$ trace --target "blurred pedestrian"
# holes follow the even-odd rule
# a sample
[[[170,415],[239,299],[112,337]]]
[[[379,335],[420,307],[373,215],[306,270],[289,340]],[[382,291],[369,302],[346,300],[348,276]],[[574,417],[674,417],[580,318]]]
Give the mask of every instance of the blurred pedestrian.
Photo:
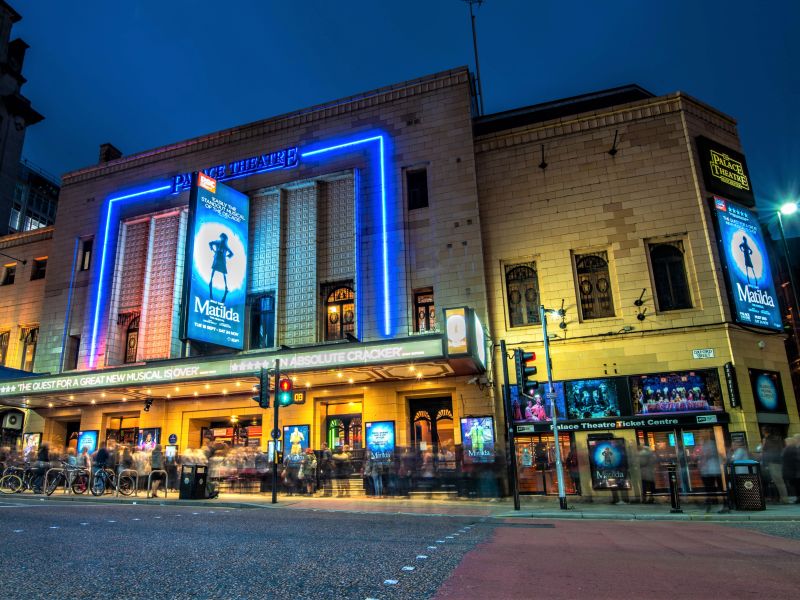
[[[782,439],[773,429],[767,429],[765,437],[762,441],[761,460],[762,465],[765,470],[774,484],[778,494],[778,498],[781,503],[790,503],[785,483],[782,476],[782,456],[784,444]]]
[[[301,486],[305,484],[307,495],[314,495],[314,488],[316,480],[317,461],[316,456],[312,448],[307,448],[301,462],[299,478],[301,481]]]
[[[332,494],[331,485],[331,481],[333,466],[333,455],[327,444],[323,442],[320,453],[318,472],[319,474],[320,487],[323,495],[328,496]]]
[[[717,494],[722,491],[721,476],[721,467],[719,455],[714,441],[708,439],[703,441],[698,459],[699,469],[706,493],[706,505],[718,503]]]
[[[49,445],[46,443],[42,443],[37,452],[37,459],[35,465],[35,471],[33,487],[34,487],[34,493],[42,493],[45,474],[50,467]]]
[[[151,487],[147,494],[147,497],[158,497],[157,490],[164,478],[164,460],[161,445],[156,443],[150,455],[150,459],[151,473],[150,477]]]
[[[639,466],[641,481],[641,503],[654,503],[655,477],[656,457],[648,445],[643,445],[638,454]]]
[[[332,457],[334,462],[335,475],[337,486],[337,497],[349,496],[349,477],[351,473],[351,457],[349,451],[349,446],[344,445],[339,452],[335,453]]]
[[[800,496],[800,434],[794,434],[796,435],[785,439],[785,446],[782,455],[782,476],[787,488],[789,502],[797,503]]]

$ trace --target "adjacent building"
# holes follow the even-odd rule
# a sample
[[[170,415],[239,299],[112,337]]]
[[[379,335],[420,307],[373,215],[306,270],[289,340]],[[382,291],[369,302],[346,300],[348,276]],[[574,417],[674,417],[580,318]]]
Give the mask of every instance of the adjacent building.
[[[283,441],[317,447],[408,448],[450,475],[494,464],[505,480],[517,478],[524,493],[555,493],[553,406],[561,417],[560,443],[569,476],[568,491],[589,497],[638,479],[636,455],[645,447],[679,464],[685,493],[710,493],[697,468],[703,452],[724,455],[736,440],[753,449],[763,427],[798,431],[797,406],[793,396],[779,313],[769,309],[776,296],[759,226],[752,219],[753,196],[733,119],[681,93],[657,97],[634,85],[476,119],[470,73],[464,67],[130,156],[102,153],[100,164],[64,175],[59,203],[62,214],[45,251],[31,251],[49,258],[39,316],[25,317],[25,328],[38,325],[32,378],[12,378],[0,385],[0,403],[26,412],[25,433],[56,446],[92,444],[113,439],[129,444],[147,443],[148,438],[181,450],[200,447],[209,434],[234,446],[269,447],[272,409],[262,409],[252,397],[262,369],[279,369],[293,381],[296,403],[279,411]],[[516,349],[538,352],[539,380],[546,379],[540,306],[556,311],[549,322],[553,388],[517,386],[511,352]],[[505,444],[509,443],[517,471],[505,476]],[[24,321],[9,316],[7,327],[15,338]],[[655,487],[664,490],[663,473],[659,469]]]

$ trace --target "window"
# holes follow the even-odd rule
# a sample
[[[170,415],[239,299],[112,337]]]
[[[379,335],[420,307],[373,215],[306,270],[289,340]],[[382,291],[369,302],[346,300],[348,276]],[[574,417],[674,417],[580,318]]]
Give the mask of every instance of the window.
[[[137,361],[138,341],[140,319],[139,316],[135,316],[130,322],[126,331],[126,341],[124,363],[133,363]]]
[[[427,171],[424,169],[406,171],[406,181],[408,205],[408,210],[413,210],[428,207],[428,198]]]
[[[10,332],[6,332],[0,333],[0,365],[6,365],[6,360],[10,337]]]
[[[539,312],[540,300],[536,267],[535,262],[505,266],[505,281],[509,315],[509,327],[515,327],[524,326],[539,323]]]
[[[326,319],[325,336],[326,341],[346,339],[348,334],[353,335],[355,331],[355,297],[353,289],[347,284],[335,284],[326,287],[329,291],[324,295],[325,301],[325,315]]]
[[[22,355],[21,368],[22,370],[32,372],[35,358],[39,330],[37,326],[32,328],[23,328],[21,333],[22,345]]]
[[[79,269],[81,271],[87,271],[90,269],[93,246],[93,238],[89,238],[82,241]]]
[[[4,265],[4,270],[1,285],[9,285],[13,284],[15,280],[16,270],[16,263]]]
[[[607,253],[603,252],[575,255],[575,259],[580,301],[582,319],[592,319],[615,316],[609,272]]]
[[[684,261],[684,250],[682,240],[653,244],[648,245],[655,286],[658,310],[667,311],[683,309],[692,307]]]
[[[64,370],[73,370],[77,369],[81,336],[69,336],[66,349],[65,356]]]
[[[33,260],[31,275],[31,280],[35,280],[44,279],[46,274],[47,261],[47,257],[41,257]]]
[[[274,338],[275,328],[275,300],[274,293],[268,293],[268,294],[252,297],[250,301],[250,340],[249,349],[271,348],[275,346]]]
[[[427,287],[426,289],[416,290],[414,294],[415,326],[415,332],[436,331],[436,320],[433,289]]]

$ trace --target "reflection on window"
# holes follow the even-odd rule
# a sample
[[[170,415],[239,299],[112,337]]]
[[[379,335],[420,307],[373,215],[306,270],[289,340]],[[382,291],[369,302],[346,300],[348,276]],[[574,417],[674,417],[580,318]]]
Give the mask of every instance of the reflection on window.
[[[16,268],[16,263],[15,263],[5,265],[2,278],[0,285],[10,285],[15,282]]]
[[[31,273],[31,280],[35,280],[44,279],[46,275],[47,261],[47,256],[42,258],[38,258],[33,261]]]
[[[33,368],[38,340],[38,335],[39,331],[38,327],[23,329],[22,332],[22,357],[21,368],[22,370],[32,372]]]
[[[576,271],[578,284],[582,319],[588,319],[614,317],[614,309],[607,255],[606,251],[575,256]]]
[[[536,267],[535,262],[505,266],[505,280],[508,305],[510,327],[516,327],[539,323],[539,310],[540,300]]]
[[[325,316],[326,320],[325,331],[325,341],[346,339],[347,334],[353,335],[355,331],[355,295],[353,289],[347,285],[335,286],[328,286],[331,291],[327,293],[325,300]]]
[[[275,301],[274,292],[262,295],[251,297],[250,328],[250,349],[257,349],[270,348],[274,347],[275,317]]]
[[[434,296],[432,288],[425,288],[427,289],[415,291],[414,298],[415,324],[415,332],[436,331],[436,318],[434,300]]]
[[[676,241],[665,243],[653,244],[649,246],[650,257],[655,284],[658,307],[660,311],[678,310],[692,307],[684,260],[684,250],[682,241]]]
[[[93,246],[93,238],[89,238],[82,241],[81,255],[79,269],[81,271],[88,271],[91,265],[91,261]]]
[[[408,210],[413,210],[428,207],[428,198],[427,171],[424,169],[406,171],[406,178],[408,202]]]
[[[6,360],[10,337],[10,332],[4,332],[0,334],[0,365],[6,365]]]
[[[136,362],[137,358],[140,319],[137,315],[130,322],[126,331],[126,341],[124,363],[131,363]]]

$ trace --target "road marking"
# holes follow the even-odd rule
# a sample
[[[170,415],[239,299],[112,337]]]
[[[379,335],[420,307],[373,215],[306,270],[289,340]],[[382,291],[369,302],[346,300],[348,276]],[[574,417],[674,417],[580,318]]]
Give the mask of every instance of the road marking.
[[[59,526],[50,526],[49,529],[59,529]]]
[[[154,519],[159,519],[162,517],[160,516],[155,516]]]
[[[427,549],[434,550],[438,549],[437,548],[437,546],[428,546]]]
[[[454,539],[454,536],[450,535],[451,536],[446,536],[446,539]]]
[[[416,559],[420,560],[427,559],[428,557],[428,555],[418,555],[417,554]]]
[[[139,521],[142,519],[138,518],[134,518],[131,520],[135,521]]]
[[[402,569],[404,571],[414,571],[416,567],[412,566],[403,566]]]
[[[15,530],[12,531],[15,533],[20,533],[24,531],[25,530],[19,529]]]
[[[392,579],[388,579],[384,581],[385,586],[386,585],[394,585],[398,584],[398,580]]]
[[[116,523],[116,521],[114,520],[109,520],[106,522],[111,523]]]
[[[442,544],[446,543],[446,540],[436,540],[437,545],[438,544]]]
[[[80,525],[82,526],[86,526],[90,524],[87,522],[81,522]]]
[[[197,512],[192,512],[193,515],[198,515],[201,513]]]

